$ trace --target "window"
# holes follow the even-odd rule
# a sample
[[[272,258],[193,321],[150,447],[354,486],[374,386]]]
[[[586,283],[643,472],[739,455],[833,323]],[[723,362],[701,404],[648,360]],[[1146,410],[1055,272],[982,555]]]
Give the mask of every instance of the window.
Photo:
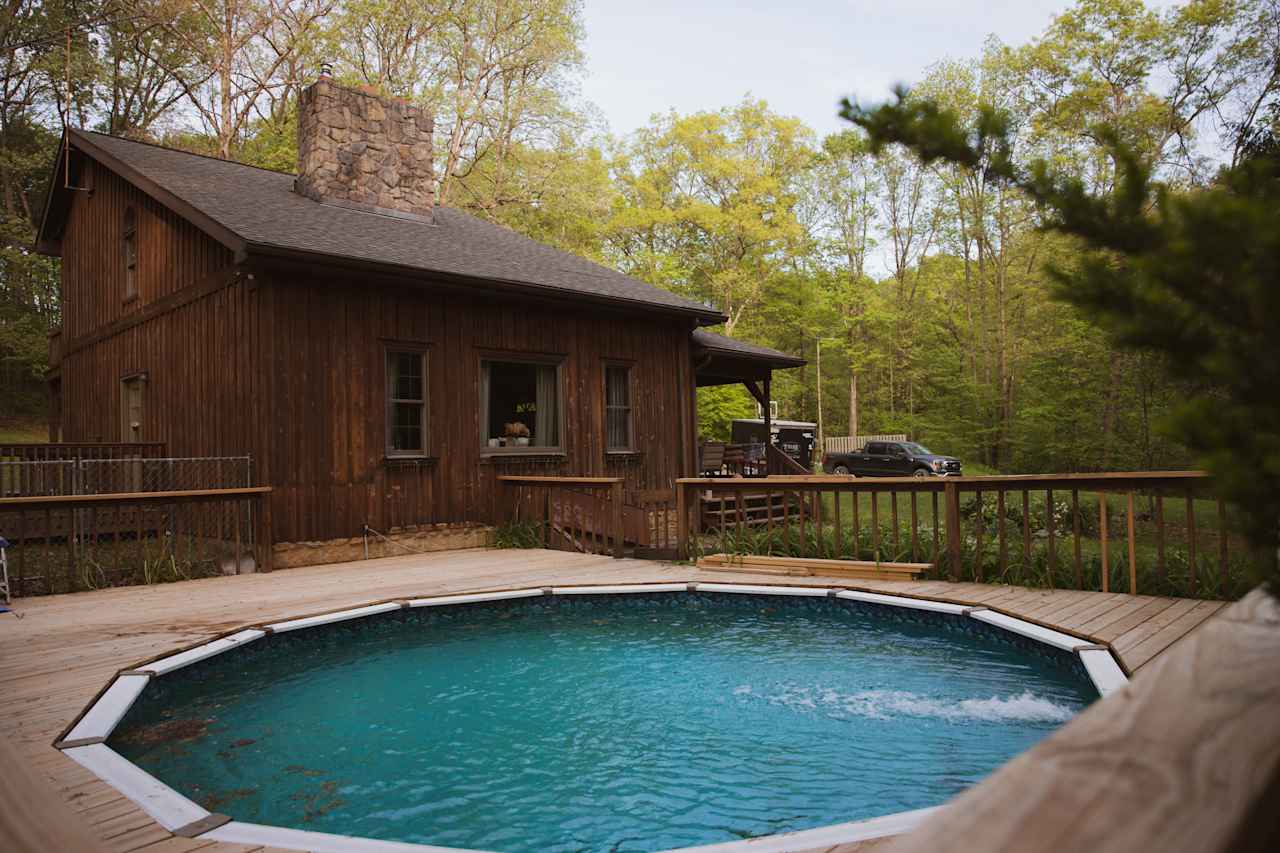
[[[138,442],[142,440],[143,426],[144,397],[147,378],[145,374],[135,374],[121,380],[121,442]]]
[[[137,226],[135,209],[131,207],[126,210],[124,218],[123,247],[125,266],[124,291],[124,299],[129,300],[137,297]]]
[[[519,451],[529,448],[560,448],[560,388],[559,367],[557,363],[529,361],[483,360],[481,366],[481,424],[484,449],[491,452]]]
[[[610,365],[605,367],[605,397],[606,451],[611,452],[629,451],[634,449],[632,441],[632,414],[631,403],[630,368],[625,366]]]
[[[426,382],[426,353],[420,350],[391,349],[386,352],[386,391],[387,457],[420,457],[427,455]]]

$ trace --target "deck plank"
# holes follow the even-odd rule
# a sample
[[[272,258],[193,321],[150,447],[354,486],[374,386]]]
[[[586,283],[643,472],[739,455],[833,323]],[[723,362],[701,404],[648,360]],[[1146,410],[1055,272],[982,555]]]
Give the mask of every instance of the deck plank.
[[[244,853],[258,848],[177,839],[125,804],[111,787],[49,745],[117,670],[240,627],[402,597],[565,584],[694,581],[830,586],[937,599],[965,605],[993,607],[1068,631],[1074,623],[1116,628],[1116,650],[1130,670],[1160,658],[1164,651],[1198,629],[1221,604],[1160,599],[1169,605],[1157,609],[1148,597],[935,580],[869,581],[830,577],[780,577],[749,572],[702,572],[689,566],[550,551],[497,551],[476,549],[283,570],[271,573],[17,600],[15,607],[22,618],[0,617],[0,733],[36,775],[49,782],[64,806],[93,824],[91,830],[109,849],[158,853]]]

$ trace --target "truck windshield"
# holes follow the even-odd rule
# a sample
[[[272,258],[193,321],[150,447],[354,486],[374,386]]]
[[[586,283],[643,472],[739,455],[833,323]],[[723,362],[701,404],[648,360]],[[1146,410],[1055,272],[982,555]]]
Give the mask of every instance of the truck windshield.
[[[913,455],[933,455],[932,452],[920,444],[908,442],[901,445],[907,452]]]

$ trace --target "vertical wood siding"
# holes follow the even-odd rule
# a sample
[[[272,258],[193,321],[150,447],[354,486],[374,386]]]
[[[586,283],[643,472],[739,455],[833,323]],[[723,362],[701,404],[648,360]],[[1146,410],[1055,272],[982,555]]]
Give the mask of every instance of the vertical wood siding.
[[[359,535],[365,523],[380,531],[406,524],[492,520],[499,474],[611,475],[625,477],[627,491],[670,487],[684,472],[687,390],[688,328],[678,321],[657,321],[405,289],[361,287],[359,282],[283,280],[274,275],[267,292],[272,328],[265,331],[267,409],[262,416],[270,431],[260,465],[275,489],[273,517],[281,540],[316,540]],[[480,362],[484,352],[563,356],[564,457],[555,458],[484,457],[480,438]],[[431,460],[411,463],[385,459],[384,351],[393,340],[428,346],[428,425]],[[635,456],[605,454],[604,368],[609,361],[633,365]]]
[[[437,292],[425,285],[387,287],[348,277],[303,273],[237,274],[230,251],[96,163],[91,168],[93,196],[76,196],[63,240],[62,424],[64,440],[117,440],[121,421],[120,379],[134,372],[148,373],[142,441],[165,441],[172,455],[253,455],[257,483],[271,486],[276,541],[326,540],[360,535],[366,523],[378,531],[409,524],[492,520],[500,473],[625,476],[627,492],[673,487],[675,478],[692,473],[693,387],[687,322],[541,305]],[[480,435],[479,367],[483,351],[563,355],[563,458],[482,458]],[[428,406],[430,462],[385,461],[384,351],[392,340],[428,345]],[[632,364],[634,457],[605,454],[603,372],[606,361]],[[129,204],[138,211],[138,300],[123,303],[123,218]],[[185,289],[198,297],[93,342],[107,326]]]

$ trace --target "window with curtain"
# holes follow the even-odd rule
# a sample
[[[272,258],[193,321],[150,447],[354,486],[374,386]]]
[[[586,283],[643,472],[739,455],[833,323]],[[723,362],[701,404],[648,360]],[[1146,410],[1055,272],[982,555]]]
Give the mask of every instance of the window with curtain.
[[[387,455],[396,457],[425,456],[427,452],[426,381],[426,353],[419,350],[392,350],[386,352],[386,391]]]
[[[631,375],[630,367],[611,365],[605,367],[605,400],[606,450],[610,452],[629,451],[634,449],[632,440]]]
[[[128,207],[124,215],[123,240],[123,251],[125,266],[124,291],[123,299],[127,300],[136,298],[138,294],[137,285],[137,220],[135,208]]]
[[[484,360],[481,371],[482,439],[485,449],[497,452],[527,448],[556,448],[560,447],[559,422],[559,366],[553,363],[494,360]]]

